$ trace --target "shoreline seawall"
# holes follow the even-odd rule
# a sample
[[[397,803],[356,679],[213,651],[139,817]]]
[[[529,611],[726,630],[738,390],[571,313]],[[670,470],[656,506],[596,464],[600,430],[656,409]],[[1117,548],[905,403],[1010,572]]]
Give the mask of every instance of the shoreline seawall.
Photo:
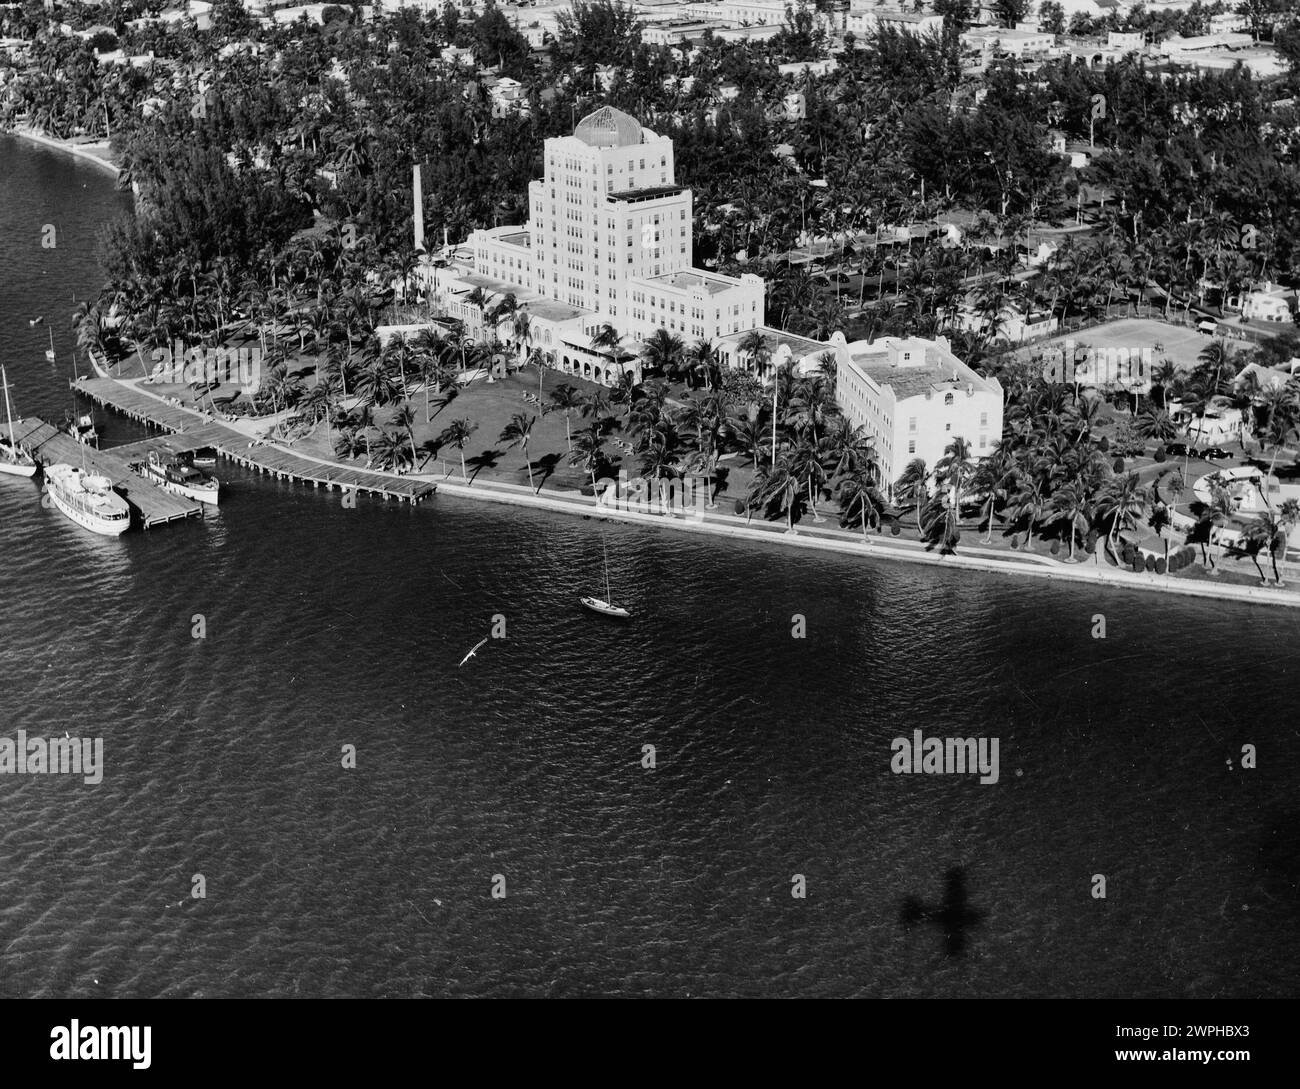
[[[958,554],[944,556],[924,549],[918,542],[885,544],[885,538],[872,538],[869,543],[844,531],[801,528],[794,535],[779,529],[747,525],[736,515],[736,524],[729,524],[730,515],[707,515],[703,520],[619,509],[598,504],[594,499],[577,501],[553,495],[534,495],[530,489],[509,485],[482,483],[471,484],[438,478],[438,494],[601,519],[608,519],[690,533],[703,534],[887,561],[972,570],[1015,577],[1019,575],[1124,590],[1164,593],[1256,605],[1300,607],[1300,594],[1264,587],[1221,585],[1175,579],[1168,575],[1140,574],[1089,565],[1068,566],[1043,558],[1014,561]]]

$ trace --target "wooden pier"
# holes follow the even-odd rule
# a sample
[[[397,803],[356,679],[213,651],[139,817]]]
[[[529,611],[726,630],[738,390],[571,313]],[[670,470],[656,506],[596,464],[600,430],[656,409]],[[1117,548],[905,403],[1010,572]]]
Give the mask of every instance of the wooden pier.
[[[127,501],[140,525],[145,529],[202,515],[202,507],[200,503],[166,491],[133,472],[129,464],[114,451],[99,450],[80,443],[71,436],[38,418],[30,417],[14,423],[14,438],[18,446],[28,452],[41,466],[62,463],[78,466],[84,464],[86,468],[111,480],[117,492]],[[8,433],[7,425],[0,423],[0,433]]]
[[[299,454],[287,447],[267,440],[250,439],[245,433],[188,408],[175,406],[116,379],[80,378],[73,383],[74,389],[94,402],[170,433],[114,448],[113,454],[128,461],[144,461],[150,449],[178,453],[209,447],[215,449],[219,455],[245,467],[283,479],[415,503],[437,491],[433,482],[345,466]]]

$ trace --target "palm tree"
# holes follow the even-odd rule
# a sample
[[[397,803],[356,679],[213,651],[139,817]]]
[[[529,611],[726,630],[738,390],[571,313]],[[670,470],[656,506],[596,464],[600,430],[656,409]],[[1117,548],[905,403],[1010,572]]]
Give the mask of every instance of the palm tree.
[[[440,434],[438,440],[439,444],[451,444],[458,449],[462,466],[462,479],[469,484],[467,473],[464,452],[464,447],[478,425],[465,418],[453,419]]]
[[[555,406],[564,411],[566,423],[566,440],[568,452],[572,454],[573,446],[571,428],[571,414],[573,409],[584,407],[584,398],[580,391],[568,383],[561,383],[551,392],[551,399]]]
[[[531,487],[536,491],[531,463],[528,453],[528,444],[533,426],[536,421],[536,416],[527,416],[522,413],[515,413],[500,434],[499,441],[507,442],[510,446],[521,445],[525,458]]]
[[[624,364],[626,360],[633,357],[621,347],[622,336],[613,325],[606,323],[599,328],[591,337],[590,346],[593,350],[611,356],[615,361],[620,371],[620,381],[625,380]]]
[[[743,414],[731,416],[728,421],[728,430],[733,441],[742,452],[747,453],[752,457],[755,471],[759,471],[759,455],[763,447],[765,436],[765,426],[757,406],[750,405]]]
[[[1170,413],[1163,408],[1148,407],[1137,419],[1134,426],[1138,434],[1144,439],[1163,444],[1174,439],[1178,433],[1177,427]]]
[[[977,464],[970,483],[972,491],[984,497],[986,529],[985,543],[991,543],[994,511],[997,500],[1006,498],[1008,485],[1015,479],[1016,466],[1004,441],[999,439],[992,452]]]
[[[596,485],[596,469],[604,459],[603,448],[605,440],[602,424],[594,422],[579,432],[576,438],[576,449],[570,457],[570,465],[582,464],[585,470],[591,477],[594,489]]]
[[[935,469],[935,494],[925,507],[923,535],[932,544],[939,544],[942,553],[953,553],[960,538],[960,509],[974,471],[970,461],[970,442],[958,435],[949,443]]]
[[[918,532],[922,534],[922,509],[929,496],[927,484],[928,470],[923,458],[913,458],[907,464],[894,486],[894,497],[901,500],[914,502]]]
[[[1139,482],[1139,474],[1135,471],[1113,478],[1102,491],[1096,504],[1099,516],[1110,519],[1110,529],[1107,537],[1112,555],[1116,555],[1115,541],[1120,530],[1132,526],[1147,511],[1148,501],[1146,492]]]
[[[591,417],[596,421],[600,421],[610,414],[612,406],[608,395],[604,389],[598,387],[583,396],[580,403],[580,412],[584,419]]]
[[[413,425],[415,418],[414,412],[409,403],[403,403],[395,409],[389,421],[390,425],[405,431],[410,444],[413,468],[416,464],[418,459],[413,436]]]
[[[860,468],[851,470],[838,478],[836,496],[841,508],[841,525],[846,526],[855,519],[860,519],[865,544],[869,540],[867,532],[869,523],[873,525],[878,523],[884,508],[883,498],[876,488],[872,474],[869,470]]]
[[[1053,494],[1049,509],[1055,516],[1053,520],[1064,524],[1069,536],[1069,560],[1074,561],[1076,538],[1087,533],[1089,521],[1089,502],[1087,490],[1080,482],[1070,482],[1063,485]]]
[[[791,469],[788,463],[788,455],[783,455],[782,459],[773,470],[764,479],[763,500],[767,511],[778,514],[784,512],[787,518],[787,533],[794,534],[793,516],[799,503],[803,490],[803,482]]]
[[[683,358],[685,349],[681,338],[663,328],[659,328],[644,342],[641,355],[645,365],[656,370],[670,378],[675,377]]]
[[[1211,497],[1203,513],[1203,522],[1207,528],[1207,541],[1210,547],[1207,551],[1211,565],[1210,574],[1219,575],[1219,569],[1213,551],[1214,546],[1218,546],[1221,558],[1226,549],[1222,539],[1222,532],[1215,533],[1231,520],[1234,509],[1231,495],[1220,474],[1214,472],[1207,479]]]
[[[707,389],[711,391],[713,387],[713,379],[717,364],[717,355],[716,350],[708,339],[700,339],[692,346],[687,355],[693,373],[698,373]]]
[[[381,430],[379,437],[375,442],[372,457],[374,462],[381,468],[388,470],[399,470],[408,460],[408,446],[404,436],[385,430]]]
[[[738,352],[749,357],[751,371],[762,378],[772,351],[770,342],[758,329],[747,332],[737,345]]]

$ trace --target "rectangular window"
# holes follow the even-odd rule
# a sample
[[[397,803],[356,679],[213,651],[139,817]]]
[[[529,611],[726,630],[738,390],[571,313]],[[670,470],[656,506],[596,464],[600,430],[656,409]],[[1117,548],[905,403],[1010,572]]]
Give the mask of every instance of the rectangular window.
[[[915,440],[910,440],[908,444],[908,454],[914,454],[916,449],[916,445]]]
[[[985,428],[988,424],[988,412],[981,412],[980,417],[980,426]]]
[[[917,432],[917,422],[918,422],[916,417],[910,417],[909,420],[909,432]]]

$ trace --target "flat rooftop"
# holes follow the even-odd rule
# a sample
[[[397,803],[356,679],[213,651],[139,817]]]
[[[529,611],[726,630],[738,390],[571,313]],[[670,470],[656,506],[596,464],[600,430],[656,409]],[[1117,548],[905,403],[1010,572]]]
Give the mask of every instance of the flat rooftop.
[[[933,392],[949,392],[969,385],[979,392],[994,393],[1000,389],[996,384],[975,372],[949,352],[945,352],[937,345],[924,341],[913,342],[925,348],[925,362],[919,365],[895,365],[890,363],[889,350],[890,338],[884,338],[871,346],[850,351],[850,359],[864,373],[879,385],[889,385],[900,400]]]
[[[724,278],[692,270],[683,270],[677,272],[654,277],[643,278],[649,283],[669,286],[683,290],[702,289],[711,295],[720,293],[738,285]]]
[[[607,201],[640,200],[645,200],[677,195],[683,192],[686,187],[674,185],[609,192],[606,196]]]
[[[773,345],[773,350],[782,346],[790,347],[791,354],[797,358],[813,353],[834,350],[827,344],[813,339],[766,327],[759,327],[758,331],[769,344]],[[754,330],[746,330],[720,337],[719,342],[737,344]]]

